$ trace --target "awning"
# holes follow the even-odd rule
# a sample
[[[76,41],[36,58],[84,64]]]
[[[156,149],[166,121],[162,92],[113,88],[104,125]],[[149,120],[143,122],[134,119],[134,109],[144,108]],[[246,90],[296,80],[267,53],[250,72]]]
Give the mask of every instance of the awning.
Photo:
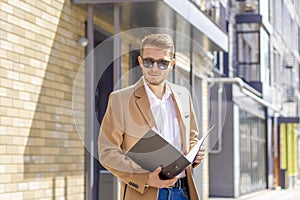
[[[300,123],[300,118],[298,117],[278,117],[278,121],[279,125],[281,123]]]
[[[121,12],[120,20],[121,30],[126,30],[141,27],[157,27],[166,28],[179,31],[184,33],[190,36],[190,27],[192,27],[192,37],[207,51],[228,51],[228,37],[227,33],[198,8],[192,1],[186,0],[73,0],[73,3],[78,4],[93,4],[100,15],[113,24],[114,14],[113,10],[115,2],[119,4]]]

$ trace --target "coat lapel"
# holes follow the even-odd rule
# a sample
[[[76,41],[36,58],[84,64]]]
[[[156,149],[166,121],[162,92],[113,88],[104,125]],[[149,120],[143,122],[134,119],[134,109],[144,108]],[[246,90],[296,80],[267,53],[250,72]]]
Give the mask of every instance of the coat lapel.
[[[153,114],[152,113],[150,108],[150,104],[144,86],[142,78],[135,84],[135,91],[136,103],[138,107],[144,118],[148,124],[151,128],[155,126],[156,126]]]

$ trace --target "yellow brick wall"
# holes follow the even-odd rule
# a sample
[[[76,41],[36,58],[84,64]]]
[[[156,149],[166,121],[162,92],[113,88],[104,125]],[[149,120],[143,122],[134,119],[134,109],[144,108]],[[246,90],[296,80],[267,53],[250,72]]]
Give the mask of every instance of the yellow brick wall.
[[[72,4],[70,0],[0,0],[0,7],[0,146],[0,200],[12,199],[16,200],[23,199],[84,199],[84,147],[77,134],[72,117],[72,86],[78,69],[85,56],[84,49],[77,44],[77,38],[84,35],[85,29],[86,11],[85,7]]]

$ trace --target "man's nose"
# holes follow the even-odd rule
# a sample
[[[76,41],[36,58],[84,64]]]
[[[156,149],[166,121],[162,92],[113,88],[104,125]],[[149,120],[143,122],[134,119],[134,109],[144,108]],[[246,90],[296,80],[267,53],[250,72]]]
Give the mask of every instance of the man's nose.
[[[157,71],[160,70],[157,64],[157,62],[154,62],[152,68],[153,71]]]

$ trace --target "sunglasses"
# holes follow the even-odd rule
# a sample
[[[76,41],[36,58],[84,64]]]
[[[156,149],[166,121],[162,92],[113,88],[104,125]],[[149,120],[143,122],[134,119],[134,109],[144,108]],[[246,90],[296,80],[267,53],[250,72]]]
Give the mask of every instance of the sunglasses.
[[[148,68],[152,68],[155,62],[157,63],[157,67],[162,70],[166,70],[168,67],[171,61],[169,61],[162,59],[157,60],[150,58],[142,58],[144,67]]]

